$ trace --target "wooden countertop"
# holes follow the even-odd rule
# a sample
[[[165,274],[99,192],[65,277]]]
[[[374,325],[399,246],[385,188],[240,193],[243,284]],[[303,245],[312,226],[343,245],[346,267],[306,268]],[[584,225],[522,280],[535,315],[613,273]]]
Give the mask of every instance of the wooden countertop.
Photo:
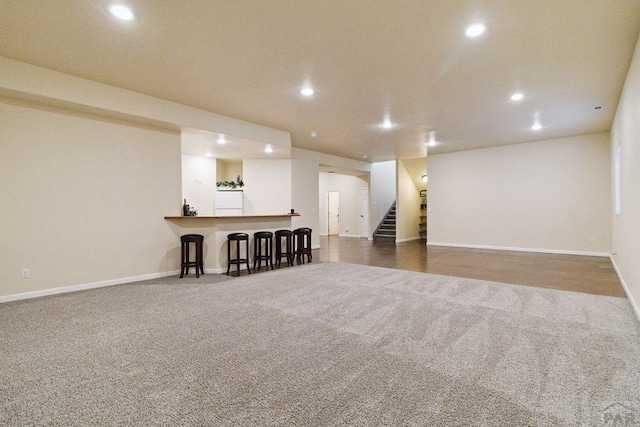
[[[181,220],[185,219],[194,220],[217,219],[255,219],[284,218],[297,217],[301,215],[298,212],[293,214],[282,214],[260,215],[242,215],[212,216],[205,215],[199,216],[165,216],[164,219],[167,220]]]

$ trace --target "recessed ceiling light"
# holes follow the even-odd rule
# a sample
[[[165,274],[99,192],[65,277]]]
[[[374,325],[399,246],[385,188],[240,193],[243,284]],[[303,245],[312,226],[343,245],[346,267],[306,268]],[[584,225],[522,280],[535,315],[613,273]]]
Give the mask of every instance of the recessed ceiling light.
[[[213,157],[213,154],[209,151],[207,151],[205,155],[208,157]]]
[[[466,29],[465,34],[468,37],[476,37],[484,33],[486,28],[483,24],[473,24]]]
[[[427,144],[428,146],[433,147],[437,144],[435,138],[435,132],[433,131],[432,130],[429,134],[429,141]]]
[[[134,19],[135,17],[131,9],[126,6],[119,4],[114,4],[108,7],[111,14],[119,19],[129,21]]]
[[[367,156],[366,154],[361,157],[364,159],[368,158],[368,154]]]
[[[384,129],[389,129],[393,127],[395,125],[387,118],[385,118],[383,122],[379,125]]]
[[[513,101],[519,101],[523,99],[524,98],[524,94],[519,92],[511,95],[510,99]]]
[[[227,143],[227,141],[224,135],[220,135],[218,139],[217,138],[217,143],[221,145],[223,145]]]
[[[531,127],[532,130],[537,130],[535,131],[542,129],[542,127],[540,123],[534,123]]]
[[[317,133],[315,131],[311,131],[310,134],[310,135],[312,138],[316,138],[317,137]]]
[[[273,150],[271,146],[267,146],[264,150],[265,153],[272,153],[273,151]]]
[[[300,92],[301,94],[308,97],[313,95],[314,94],[314,90],[310,87],[304,87]]]

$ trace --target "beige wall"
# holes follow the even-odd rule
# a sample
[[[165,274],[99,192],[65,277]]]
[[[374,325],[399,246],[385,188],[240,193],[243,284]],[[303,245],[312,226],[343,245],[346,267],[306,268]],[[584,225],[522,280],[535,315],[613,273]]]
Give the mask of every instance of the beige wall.
[[[415,186],[414,180],[409,173],[403,161],[399,160],[397,163],[397,201],[396,230],[396,241],[401,242],[419,239],[420,206],[421,200],[419,193],[420,190]]]
[[[615,157],[614,153],[618,146],[621,150],[621,212],[619,216],[612,215],[612,247],[615,252],[612,257],[614,264],[640,319],[640,42],[636,46],[635,54],[629,70],[612,128],[611,159],[612,169]],[[610,211],[613,212],[613,201],[610,205]]]
[[[312,248],[320,248],[319,237],[319,210],[318,206],[319,188],[319,163],[314,153],[305,150],[292,149],[292,208],[301,215],[292,219],[292,228],[307,227],[312,228]]]
[[[312,247],[320,248],[319,234],[320,228],[319,219],[320,215],[319,208],[319,181],[320,165],[327,165],[336,167],[362,171],[364,173],[369,173],[371,165],[364,162],[324,154],[301,149],[293,148],[292,153],[291,183],[292,187],[292,206],[301,216],[292,218],[292,227],[312,227]]]
[[[245,159],[243,163],[244,201],[244,215],[282,214],[289,213],[292,206],[291,195],[291,159]]]
[[[429,215],[428,238],[429,244],[448,244],[468,246],[478,246],[607,255],[611,247],[610,222],[610,187],[609,134],[597,134],[428,156],[429,188],[428,197]]]
[[[319,209],[320,213],[319,218],[319,234],[323,235],[327,235],[328,231],[328,207],[327,192],[332,191],[339,191],[339,235],[345,237],[360,237],[360,189],[364,189],[368,190],[369,183],[360,177],[329,173],[320,173],[319,178]]]
[[[56,288],[133,278],[179,269],[179,242],[175,231],[162,217],[180,214],[181,192],[180,136],[175,134],[16,105],[0,104],[0,192],[3,201],[0,205],[1,234],[0,239],[0,296],[50,290]],[[30,268],[30,279],[20,279],[21,268]]]
[[[216,159],[216,181],[237,181],[238,174],[243,180],[243,167],[242,160],[230,160]]]
[[[214,215],[214,203],[216,187],[216,159],[199,155],[182,153],[182,198],[187,200],[187,202],[191,207],[195,208],[199,215]]]

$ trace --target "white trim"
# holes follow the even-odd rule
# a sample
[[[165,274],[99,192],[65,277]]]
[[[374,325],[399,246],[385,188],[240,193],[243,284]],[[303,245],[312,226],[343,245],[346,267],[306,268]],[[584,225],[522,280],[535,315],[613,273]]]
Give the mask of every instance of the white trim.
[[[401,239],[396,239],[395,242],[397,243],[401,243],[418,240],[420,239],[419,235],[418,237],[414,237]]]
[[[609,256],[611,262],[620,282],[633,309],[635,313],[639,321],[640,319],[640,308],[634,299],[625,281],[624,280],[622,275],[612,255]]]
[[[611,256],[607,253],[601,252],[571,251],[567,250],[545,249],[532,248],[510,247],[499,246],[483,245],[459,244],[453,243],[447,243],[431,242],[427,241],[427,246],[436,246],[453,247],[477,249],[501,250],[508,251],[543,253],[587,256],[606,257]]]
[[[208,269],[204,269],[205,274],[226,274],[226,269],[222,268],[216,268]],[[179,270],[171,274],[166,274],[162,276],[158,276],[157,278],[170,276],[172,275],[176,275],[181,274]],[[194,276],[195,272],[194,274],[190,268],[190,272],[189,277],[190,277]]]
[[[344,234],[339,234],[339,237],[357,238],[361,238],[361,236],[360,235]]]
[[[321,247],[318,243],[318,245],[312,245],[311,247],[312,251],[314,249],[321,249]]]
[[[327,237],[329,235],[326,233],[319,233],[319,236]]]
[[[9,295],[4,296],[0,296],[0,303],[15,301],[59,294],[110,286],[159,278],[171,276],[179,274],[179,270],[174,271],[163,272],[117,279],[89,283],[55,288]],[[214,270],[205,270],[207,272]]]

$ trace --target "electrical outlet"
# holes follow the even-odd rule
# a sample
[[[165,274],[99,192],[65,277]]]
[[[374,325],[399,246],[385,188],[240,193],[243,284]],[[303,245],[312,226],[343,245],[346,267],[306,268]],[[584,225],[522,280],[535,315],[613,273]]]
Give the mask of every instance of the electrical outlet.
[[[589,241],[590,244],[595,244],[595,238],[590,238]]]
[[[26,279],[30,278],[30,269],[28,268],[22,268],[21,273],[21,277],[22,279]]]

